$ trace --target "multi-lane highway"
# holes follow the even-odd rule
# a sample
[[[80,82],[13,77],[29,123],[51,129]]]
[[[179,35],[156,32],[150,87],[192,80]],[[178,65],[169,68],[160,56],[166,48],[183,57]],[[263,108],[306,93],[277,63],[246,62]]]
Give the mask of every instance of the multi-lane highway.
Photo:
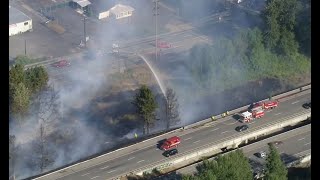
[[[200,128],[185,130],[181,132],[176,132],[141,143],[129,147],[109,154],[91,161],[70,167],[70,168],[45,176],[38,179],[59,179],[70,180],[75,179],[82,180],[91,179],[100,180],[111,179],[123,174],[149,165],[158,162],[165,160],[166,158],[162,156],[162,152],[156,148],[156,143],[161,139],[176,135],[181,136],[182,142],[178,149],[180,154],[188,152],[205,145],[211,144],[239,133],[234,130],[236,126],[240,125],[241,123],[237,121],[230,116],[228,116],[211,125]],[[302,104],[311,100],[310,89],[308,93],[303,95],[291,98],[281,103],[278,108],[266,113],[265,117],[258,120],[253,121],[249,123],[249,129],[260,127],[264,127],[268,124],[277,121],[281,118],[289,116],[295,113],[304,112],[310,112],[310,108],[309,110],[302,108]]]
[[[254,170],[262,170],[263,166],[265,163],[265,159],[259,158],[255,155],[258,152],[263,151],[268,152],[268,143],[277,141],[281,141],[283,144],[275,145],[284,163],[288,163],[292,162],[298,159],[303,156],[311,154],[311,124],[277,135],[244,147],[242,149],[245,155],[249,158],[249,162],[250,162]],[[184,174],[191,174],[196,172],[196,164],[194,164],[177,170],[177,173]]]

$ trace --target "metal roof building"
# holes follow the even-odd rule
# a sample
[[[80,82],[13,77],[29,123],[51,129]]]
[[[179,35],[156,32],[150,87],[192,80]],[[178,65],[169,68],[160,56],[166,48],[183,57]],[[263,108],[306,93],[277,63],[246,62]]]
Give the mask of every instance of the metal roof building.
[[[27,31],[31,31],[32,29],[32,19],[22,12],[15,8],[11,6],[9,6],[9,36],[10,36],[22,33]]]

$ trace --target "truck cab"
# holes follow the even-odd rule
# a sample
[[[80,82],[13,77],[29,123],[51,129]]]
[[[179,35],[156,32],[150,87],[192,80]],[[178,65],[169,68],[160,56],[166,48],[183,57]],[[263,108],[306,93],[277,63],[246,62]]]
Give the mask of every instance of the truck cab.
[[[248,111],[246,111],[240,114],[240,119],[239,120],[244,123],[246,122],[250,122],[253,118],[252,113]]]
[[[174,147],[176,147],[180,144],[181,140],[179,137],[175,136],[170,138],[169,138],[165,141],[163,143],[160,147],[160,149],[165,150],[165,151]]]

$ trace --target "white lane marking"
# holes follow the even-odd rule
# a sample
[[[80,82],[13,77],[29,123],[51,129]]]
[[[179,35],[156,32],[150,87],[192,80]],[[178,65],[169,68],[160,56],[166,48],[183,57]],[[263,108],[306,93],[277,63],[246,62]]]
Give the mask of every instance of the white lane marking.
[[[101,168],[99,169],[105,169],[109,167],[110,166],[106,166]]]
[[[300,141],[306,138],[301,138],[297,140]]]
[[[230,131],[225,131],[220,134],[223,134],[228,132]]]
[[[132,157],[127,160],[130,160],[135,158],[136,157]]]
[[[280,115],[282,113],[277,113],[274,115]]]
[[[211,132],[214,131],[218,130],[220,128],[214,128],[216,129],[212,129]]]
[[[252,124],[256,122],[257,121],[253,121],[247,124]]]
[[[197,143],[201,141],[199,140],[198,140],[192,143]]]
[[[267,112],[271,112],[271,110],[267,110],[269,111],[265,111]]]
[[[86,173],[80,176],[85,176],[91,173]]]
[[[113,170],[112,170],[106,173],[108,173],[108,174],[116,171],[116,169],[115,169]]]
[[[110,142],[105,142],[105,144],[108,144]]]
[[[191,137],[184,140],[189,140],[193,138]]]
[[[141,160],[136,163],[140,163],[144,161],[145,160]]]
[[[309,145],[310,143],[311,142],[304,144],[305,145]]]
[[[99,177],[101,176],[96,176],[89,179],[94,179]]]
[[[290,104],[295,104],[299,102],[300,101],[296,101]]]

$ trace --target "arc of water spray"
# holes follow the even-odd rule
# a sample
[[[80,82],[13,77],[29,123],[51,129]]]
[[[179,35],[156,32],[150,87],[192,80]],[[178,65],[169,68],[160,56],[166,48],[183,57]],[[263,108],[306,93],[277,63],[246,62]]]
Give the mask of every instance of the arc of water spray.
[[[152,72],[160,88],[163,95],[165,96],[165,90],[163,85],[156,73],[152,66],[151,65],[146,58],[142,55],[138,53],[137,55],[142,59],[143,59],[143,61],[147,64],[149,68]]]

